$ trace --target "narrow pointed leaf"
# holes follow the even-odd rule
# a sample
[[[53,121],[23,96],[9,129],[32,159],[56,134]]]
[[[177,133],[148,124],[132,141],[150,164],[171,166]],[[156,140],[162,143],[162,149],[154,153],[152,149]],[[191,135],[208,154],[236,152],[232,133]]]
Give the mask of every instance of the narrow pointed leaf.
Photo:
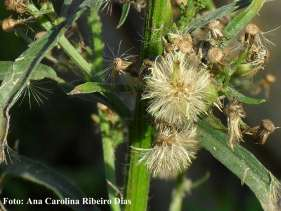
[[[243,103],[248,104],[260,104],[266,102],[266,100],[265,99],[255,98],[250,97],[246,96],[233,88],[229,87],[226,87],[224,91],[226,96],[229,97],[234,98],[238,100]]]
[[[124,5],[123,3],[121,16],[119,22],[117,26],[117,29],[121,27],[125,22],[129,13],[131,4],[129,3],[125,3]]]
[[[264,210],[280,210],[281,208],[279,203],[280,199],[280,183],[257,159],[253,154],[240,145],[236,145],[233,151],[228,145],[228,136],[220,130],[213,129],[206,121],[201,121],[199,126],[200,142],[201,146],[211,153],[213,157],[219,161],[240,179],[242,185],[245,184],[251,189],[256,196],[260,202]]]
[[[13,162],[8,165],[1,166],[2,176],[6,177],[7,176],[11,176],[18,177],[23,179],[37,184],[43,186],[52,191],[61,199],[69,198],[70,199],[79,200],[79,205],[71,204],[66,204],[71,208],[76,211],[92,211],[99,210],[97,207],[93,206],[90,208],[85,207],[82,203],[82,199],[86,196],[74,185],[66,178],[52,169],[39,162],[30,159],[23,156],[19,156],[14,152],[10,152],[10,155],[13,160]]]
[[[46,78],[49,79],[56,81],[59,83],[63,83],[64,81],[64,80],[57,76],[57,75],[54,69],[53,69],[49,66],[43,64],[39,64],[32,73],[30,77],[30,80],[41,80]],[[8,73],[9,75],[9,69],[10,71],[14,63],[11,61],[0,61],[0,80],[1,82]]]

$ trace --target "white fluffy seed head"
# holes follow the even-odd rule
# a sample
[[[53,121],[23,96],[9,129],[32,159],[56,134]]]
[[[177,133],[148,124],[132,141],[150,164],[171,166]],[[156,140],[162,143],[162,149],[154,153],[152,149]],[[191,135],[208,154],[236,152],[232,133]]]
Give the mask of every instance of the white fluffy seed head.
[[[198,142],[196,139],[196,129],[195,128],[180,132],[172,131],[168,129],[162,130],[159,134],[156,140],[154,147],[148,151],[145,152],[141,160],[143,162],[144,162],[148,169],[151,173],[153,177],[157,177],[165,179],[174,178],[188,168],[191,164],[192,160],[196,158],[196,154],[198,150]]]
[[[155,119],[166,122],[179,128],[185,127],[197,121],[199,115],[207,112],[209,105],[217,99],[217,91],[211,81],[209,72],[205,69],[198,67],[192,65],[192,61],[188,61],[188,59],[184,54],[174,52],[158,58],[155,62],[151,69],[151,74],[145,78],[146,84],[146,90],[143,96],[143,99],[150,99],[150,104],[148,108],[148,112],[153,115]]]

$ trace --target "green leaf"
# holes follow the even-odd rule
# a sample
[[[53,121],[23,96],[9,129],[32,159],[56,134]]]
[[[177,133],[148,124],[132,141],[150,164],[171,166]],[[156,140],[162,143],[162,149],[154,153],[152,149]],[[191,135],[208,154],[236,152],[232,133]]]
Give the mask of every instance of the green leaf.
[[[99,82],[88,82],[75,86],[72,91],[67,94],[71,95],[82,94],[99,93],[103,94],[107,92],[131,92],[139,90],[141,90],[142,87],[136,82],[134,85],[136,86],[134,87],[129,86],[125,85],[122,85],[106,84]]]
[[[58,42],[60,37],[64,34],[65,30],[91,5],[94,3],[90,0],[86,0],[80,4],[69,17],[67,20],[49,32],[41,38],[30,45],[28,49],[24,52],[17,58],[8,72],[3,79],[2,83],[0,87],[0,144],[1,148],[0,155],[0,161],[5,161],[5,149],[7,145],[7,137],[10,124],[9,122],[10,116],[9,112],[12,107],[20,96],[23,91],[33,72],[41,62],[47,52],[53,48]]]
[[[262,7],[265,2],[265,0],[252,0],[251,4],[244,10],[239,14],[234,17],[228,24],[225,28],[224,30],[224,34],[227,40],[230,40],[238,35],[239,32],[242,31],[245,26],[258,14]]]
[[[30,159],[23,156],[18,155],[12,151],[8,153],[13,161],[13,162],[8,165],[4,165],[1,167],[2,175],[3,177],[10,176],[8,175],[18,177],[23,179],[37,184],[43,186],[52,191],[61,199],[70,198],[70,199],[79,200],[80,204],[76,205],[68,204],[65,204],[74,210],[79,211],[88,211],[99,210],[97,207],[93,206],[91,208],[86,208],[82,203],[82,198],[86,197],[81,191],[66,178],[58,173],[54,170],[46,166],[39,162]]]
[[[206,121],[201,121],[199,124],[199,130],[200,142],[201,146],[211,153],[212,155],[239,178],[241,179],[241,185],[246,184],[253,192],[256,196],[260,202],[264,210],[276,210],[276,211],[281,209],[278,203],[280,200],[280,188],[281,186],[278,180],[257,160],[253,154],[241,146],[240,145],[236,145],[233,151],[228,145],[228,138],[226,134],[218,130],[213,129]]]
[[[206,25],[212,20],[217,19],[230,14],[234,11],[237,7],[235,2],[234,2],[227,5],[221,7],[213,11],[209,12],[205,15],[198,17],[200,18],[195,18],[187,27],[184,31],[187,33],[191,32],[198,28],[200,28]]]
[[[118,88],[112,85],[109,85],[103,84],[99,82],[86,82],[75,87],[72,91],[67,94],[70,95],[77,95],[86,94],[97,93],[102,95],[104,99],[98,99],[107,105],[113,110],[119,114],[122,118],[127,119],[131,119],[132,115],[131,113],[132,113],[128,107],[114,92],[122,90],[126,88],[121,86],[122,89],[118,89]],[[91,98],[87,97],[87,100],[91,100]],[[96,98],[92,100],[96,101]]]
[[[121,27],[124,23],[126,20],[130,10],[131,3],[129,1],[128,3],[124,3],[122,7],[122,11],[121,16],[119,22],[117,26],[117,29]]]
[[[56,81],[59,83],[63,83],[64,81],[64,80],[57,76],[57,75],[54,69],[53,69],[49,66],[43,64],[39,64],[35,70],[32,73],[30,77],[30,80],[42,80],[46,78],[49,79]],[[6,74],[9,74],[9,70],[12,68],[13,62],[11,61],[0,61],[0,81],[3,80]]]
[[[225,88],[224,92],[227,97],[235,98],[241,102],[247,104],[260,104],[266,102],[266,100],[264,99],[254,98],[246,96],[241,93],[233,88],[229,87]]]
[[[103,94],[107,91],[107,87],[101,83],[97,82],[87,82],[82,84],[81,84],[75,87],[74,88],[71,92],[68,93],[68,95],[85,94],[95,93],[99,93]]]
[[[2,83],[0,87],[0,144],[2,149],[0,153],[0,161],[5,161],[5,148],[7,144],[7,137],[9,126],[9,122],[10,116],[9,112],[11,108],[15,103],[25,88],[27,83],[30,79],[31,74],[37,67],[40,62],[43,58],[46,53],[57,43],[57,37],[60,35],[63,27],[61,26],[50,32],[40,39],[31,44],[27,50],[17,58],[3,79]]]

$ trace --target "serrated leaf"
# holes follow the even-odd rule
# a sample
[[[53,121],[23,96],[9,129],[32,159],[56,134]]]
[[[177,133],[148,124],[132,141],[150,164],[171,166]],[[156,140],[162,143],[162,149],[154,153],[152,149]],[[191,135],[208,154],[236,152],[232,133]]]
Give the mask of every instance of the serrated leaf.
[[[21,178],[37,184],[43,186],[52,191],[61,199],[69,198],[74,200],[78,199],[80,203],[77,205],[65,204],[74,210],[79,211],[90,211],[99,210],[97,207],[93,206],[91,208],[87,208],[81,203],[82,198],[86,197],[79,189],[66,178],[58,173],[54,170],[48,167],[41,163],[30,159],[23,156],[18,155],[14,152],[11,151],[9,155],[12,157],[13,162],[8,165],[4,165],[1,167],[2,175],[4,177],[9,175]]]
[[[117,29],[121,27],[125,22],[129,13],[131,4],[130,2],[123,4],[122,9],[121,18],[120,16],[119,22],[117,26]]]
[[[224,92],[227,97],[235,98],[241,102],[247,104],[260,104],[266,102],[266,100],[265,99],[255,98],[250,97],[246,96],[233,88],[229,87],[225,88]]]
[[[63,83],[64,81],[64,80],[57,76],[57,75],[54,69],[47,65],[41,64],[39,64],[32,73],[30,77],[30,80],[42,80],[46,78],[49,79],[56,81],[59,83]],[[12,61],[0,61],[0,81],[2,81],[4,79],[5,75],[9,73],[9,71],[12,67],[13,63]]]

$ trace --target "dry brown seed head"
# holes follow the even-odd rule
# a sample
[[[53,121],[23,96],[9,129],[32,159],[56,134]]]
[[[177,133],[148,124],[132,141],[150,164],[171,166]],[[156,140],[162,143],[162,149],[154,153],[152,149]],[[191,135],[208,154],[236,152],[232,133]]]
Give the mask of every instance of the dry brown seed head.
[[[277,129],[274,124],[270,119],[265,119],[263,120],[262,121],[260,127],[262,129],[266,130],[266,131],[271,133],[275,131]]]
[[[213,20],[209,22],[208,27],[210,30],[217,29],[222,29],[223,27],[223,26],[219,20]]]
[[[191,53],[193,51],[193,47],[192,42],[187,41],[183,40],[179,43],[179,44],[178,46],[180,51],[185,54]]]
[[[255,36],[259,33],[261,32],[261,31],[257,25],[255,24],[250,23],[250,24],[247,25],[245,29],[246,34],[250,35],[251,36]]]
[[[219,48],[214,47],[214,48],[209,49],[207,57],[208,57],[208,61],[213,64],[221,63],[223,59],[224,55],[222,50]]]
[[[228,132],[229,136],[229,144],[232,149],[234,149],[234,146],[238,143],[242,141],[243,141],[243,137],[241,129],[242,129],[242,122],[243,124],[242,117],[243,119],[246,115],[246,113],[242,105],[239,101],[235,100],[231,102],[230,102],[225,109],[225,112],[227,115]]]
[[[16,26],[20,24],[20,21],[12,18],[7,18],[3,20],[2,23],[2,30],[6,32],[10,32],[13,31]]]
[[[246,113],[243,107],[242,103],[239,103],[241,102],[235,100],[235,101],[232,102],[226,107],[225,112],[227,115],[231,117],[231,116],[244,117],[246,116]]]
[[[264,144],[265,144],[268,139],[268,137],[279,127],[276,127],[272,121],[268,119],[264,119],[258,127],[254,127],[256,128],[256,133],[255,131],[254,135],[256,139],[256,142],[263,145]]]
[[[14,11],[21,14],[26,12],[26,5],[27,1],[25,0],[5,0],[4,3],[5,6],[7,10]]]
[[[166,43],[165,46],[165,52],[170,53],[174,51],[178,50],[177,45],[176,45],[172,43]]]
[[[120,73],[125,72],[128,68],[133,62],[127,61],[119,57],[115,58],[114,57],[113,64],[113,69],[118,72]]]
[[[210,30],[211,34],[212,35],[214,39],[219,39],[223,37],[223,35],[222,31],[224,26],[223,25],[219,20],[213,20],[211,21],[210,21],[208,25],[208,29]]]
[[[178,50],[185,54],[193,52],[193,43],[192,38],[190,34],[180,35],[182,34],[171,34],[170,43],[166,44],[166,51],[169,52],[175,51]]]

